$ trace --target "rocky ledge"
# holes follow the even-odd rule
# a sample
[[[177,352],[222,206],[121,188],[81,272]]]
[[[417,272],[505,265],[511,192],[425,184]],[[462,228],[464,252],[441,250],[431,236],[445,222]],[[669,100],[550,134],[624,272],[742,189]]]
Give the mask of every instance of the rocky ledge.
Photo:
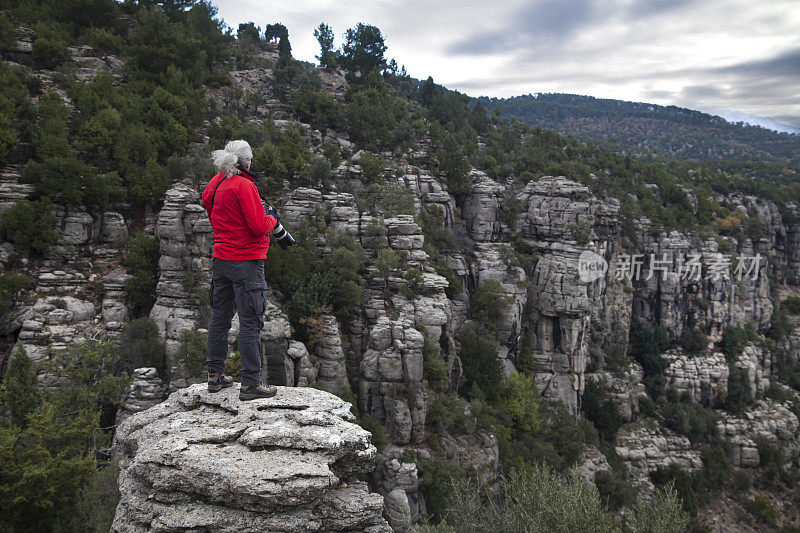
[[[348,531],[391,532],[382,516],[383,496],[369,492],[366,484],[355,476],[373,470],[376,449],[370,442],[370,434],[355,423],[349,404],[327,392],[310,388],[280,387],[275,398],[244,402],[238,401],[238,385],[211,395],[202,383],[174,392],[166,401],[128,418],[117,430],[115,448],[121,458],[119,483],[121,496],[112,528],[114,532],[171,531],[303,532],[318,531]]]

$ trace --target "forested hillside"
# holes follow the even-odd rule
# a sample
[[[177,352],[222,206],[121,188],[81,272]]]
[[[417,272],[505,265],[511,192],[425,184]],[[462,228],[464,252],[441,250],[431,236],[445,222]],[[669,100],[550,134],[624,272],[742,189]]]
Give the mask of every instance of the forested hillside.
[[[684,159],[723,161],[766,161],[797,165],[800,161],[800,135],[777,132],[756,126],[732,124],[719,117],[684,108],[568,94],[547,93],[502,99],[482,97],[477,99],[488,109],[500,108],[502,117],[517,119],[530,125],[551,129],[595,143],[613,151],[628,153],[632,156],[650,158],[666,157]]]
[[[386,55],[388,37],[369,23],[347,29],[338,48],[330,25],[317,26],[320,66],[293,59],[289,29],[277,21],[257,21],[228,29],[205,1],[10,0],[0,10],[0,56],[0,380],[0,531],[244,530],[281,522],[318,530],[408,531],[421,524],[426,531],[652,531],[798,527],[796,483],[800,477],[800,172],[787,136],[741,139],[721,124],[716,138],[703,116],[658,111],[677,153],[701,131],[713,154],[652,161],[636,152],[499,116],[485,103],[427,80],[419,84]],[[271,245],[265,267],[269,296],[262,333],[263,365],[272,384],[322,389],[353,404],[349,411],[320,392],[313,410],[302,406],[308,395],[293,388],[281,416],[293,429],[277,436],[271,412],[202,397],[213,232],[198,195],[213,174],[209,153],[240,137],[251,143],[260,193],[277,207],[299,245],[285,250]],[[259,465],[215,471],[216,465],[266,450],[284,458],[268,481]],[[609,268],[587,282],[579,270],[587,254]],[[233,327],[227,371],[238,379],[239,362]],[[562,104],[564,118],[594,106]],[[704,262],[696,277],[685,275],[689,259]],[[356,422],[371,435],[372,448],[361,430],[333,435]],[[368,518],[352,512],[350,505],[372,505]],[[163,439],[137,431],[156,426]],[[610,103],[604,120],[617,122]],[[119,428],[124,442],[111,449]]]

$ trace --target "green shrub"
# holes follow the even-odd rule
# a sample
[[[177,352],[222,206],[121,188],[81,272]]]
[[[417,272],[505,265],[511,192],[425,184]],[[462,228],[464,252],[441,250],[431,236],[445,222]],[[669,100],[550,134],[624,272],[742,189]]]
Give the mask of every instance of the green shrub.
[[[768,496],[759,494],[752,499],[745,502],[745,509],[760,521],[772,525],[777,524],[778,512],[771,500]]]
[[[55,218],[52,214],[53,206],[52,202],[46,197],[36,201],[22,200],[18,201],[2,215],[3,221],[2,231],[7,239],[17,245],[27,249],[36,254],[42,254],[57,241],[57,236],[54,230]]]
[[[11,424],[23,428],[27,425],[26,419],[29,414],[35,412],[40,405],[42,400],[38,387],[38,381],[35,373],[32,368],[32,361],[21,343],[12,353],[3,381],[2,402],[8,408]]]
[[[686,436],[694,443],[701,442],[710,438],[715,433],[715,429],[719,416],[715,411],[689,401],[677,402],[668,402],[661,409],[661,413],[664,419],[664,424],[671,429]]]
[[[684,530],[689,522],[689,516],[683,511],[681,499],[671,485],[668,484],[662,488],[657,489],[655,496],[651,501],[640,497],[637,500],[636,505],[626,514],[624,531],[631,533],[670,533]]]
[[[515,361],[515,365],[518,371],[527,375],[532,375],[536,370],[536,361],[532,349],[527,345],[522,348],[521,352],[517,357]]]
[[[574,223],[569,225],[569,229],[572,237],[576,242],[580,246],[584,246],[588,245],[591,239],[591,229],[586,221],[579,223]]]
[[[435,268],[437,273],[442,276],[447,280],[448,284],[447,288],[445,288],[445,293],[448,298],[452,299],[459,295],[462,290],[462,286],[461,282],[454,272],[447,265],[436,265]]]
[[[437,527],[428,527],[422,531],[517,531],[535,532],[573,531],[612,532],[617,530],[612,517],[607,514],[597,492],[576,472],[569,476],[565,482],[546,466],[525,465],[519,468],[514,468],[501,477],[500,493],[504,495],[502,500],[493,498],[475,481],[467,479],[456,480],[453,484],[454,505],[446,515],[445,521]]]
[[[426,417],[426,424],[431,425],[433,427],[440,425],[449,432],[462,433],[468,432],[468,424],[465,413],[466,403],[462,398],[455,394],[442,394],[437,396],[431,402]]]
[[[135,316],[139,317],[149,314],[150,309],[155,301],[155,292],[157,284],[159,253],[160,253],[159,240],[155,237],[141,232],[130,238],[128,246],[128,253],[125,259],[125,265],[131,270],[134,277],[126,282],[125,287],[127,298]]]
[[[117,460],[112,462],[94,473],[88,483],[81,489],[76,502],[74,514],[69,521],[72,531],[88,531],[99,532],[110,531],[120,497],[118,485],[118,478],[120,471]]]
[[[683,470],[678,465],[673,463],[666,468],[659,467],[656,471],[650,474],[650,478],[656,487],[663,487],[668,486],[671,482],[675,491],[682,502],[683,510],[691,517],[696,517],[698,512],[698,501],[693,486],[693,481],[692,476]]]
[[[30,278],[23,274],[16,272],[2,272],[0,275],[0,316],[2,316],[11,306],[18,292],[30,285]]]
[[[35,25],[36,37],[32,46],[32,57],[34,64],[37,68],[48,69],[53,69],[57,67],[68,60],[70,56],[66,48],[66,44],[63,34],[60,29],[52,23],[48,24],[43,23]]]
[[[703,462],[703,467],[695,476],[695,487],[699,490],[713,491],[726,485],[731,476],[730,450],[726,444],[719,443],[719,444],[703,446],[701,450],[701,458]]]
[[[331,176],[331,166],[328,160],[324,157],[312,157],[301,174],[297,184],[306,187],[316,187],[320,183],[324,189],[328,186]]]
[[[365,181],[372,183],[382,180],[386,162],[382,156],[378,155],[374,155],[369,152],[362,152],[358,163],[362,170],[362,176]]]
[[[738,470],[733,473],[732,480],[734,489],[739,492],[743,492],[747,491],[751,488],[752,484],[752,479],[750,475],[743,470]]]
[[[782,306],[786,311],[787,313],[795,315],[800,315],[800,296],[788,296],[783,302]]]
[[[638,397],[638,404],[642,415],[647,416],[653,416],[656,412],[656,405],[653,399],[648,396],[644,395]]]
[[[587,381],[582,398],[582,409],[586,416],[594,425],[603,439],[609,442],[613,442],[619,429],[623,422],[614,402],[606,397],[605,393],[601,390],[597,383],[593,381]]]
[[[358,419],[358,424],[364,429],[370,432],[372,436],[372,443],[380,453],[388,443],[388,439],[383,431],[382,423],[375,417],[369,413],[363,413]]]
[[[159,373],[163,373],[165,361],[165,350],[159,339],[159,334],[157,326],[153,320],[148,317],[143,317],[129,322],[124,328],[120,337],[119,348],[124,368],[131,372],[134,368],[153,367],[157,369]]]
[[[706,349],[708,345],[708,338],[706,334],[699,329],[690,329],[686,328],[682,333],[680,337],[680,343],[684,350],[690,353],[696,354]]]
[[[614,471],[604,471],[597,472],[594,481],[598,491],[601,500],[610,510],[615,511],[627,507],[634,502],[636,494],[636,490],[628,479]]]
[[[465,474],[458,465],[438,459],[422,459],[418,465],[420,477],[420,486],[426,501],[429,515],[435,519],[440,520],[449,514],[453,495],[453,485],[458,483],[465,479]]]
[[[478,323],[468,322],[461,329],[458,335],[458,340],[460,344],[459,356],[461,360],[464,374],[464,381],[460,388],[463,393],[468,391],[472,394],[472,384],[476,385],[485,395],[487,399],[491,401],[497,398],[502,379],[502,372],[497,356],[499,347],[495,335],[485,327]]]
[[[185,369],[190,376],[196,377],[202,375],[207,354],[206,346],[208,334],[193,330],[185,330],[181,332],[179,339],[179,348],[175,355],[175,359],[181,367]]]
[[[2,475],[0,486],[0,512],[9,531],[54,531],[58,523],[70,519],[72,508],[80,489],[95,471],[95,459],[87,446],[98,427],[97,412],[87,412],[74,406],[72,416],[63,416],[53,403],[45,403],[39,411],[29,414],[27,427],[23,430],[16,426],[0,427],[0,471]]]
[[[662,327],[640,322],[633,322],[631,326],[629,337],[630,345],[629,352],[643,367],[645,375],[658,375],[662,374],[668,365],[666,361],[661,355],[669,345],[669,338],[666,330]]]
[[[496,280],[488,279],[473,291],[470,302],[470,310],[474,319],[482,323],[491,327],[495,327],[497,321],[501,318],[503,310],[512,300],[500,283]]]
[[[503,410],[503,415],[509,419],[512,431],[527,433],[534,433],[540,428],[541,422],[539,415],[539,401],[540,395],[530,376],[513,371],[502,383],[498,405]]]
[[[424,338],[423,351],[423,376],[431,390],[439,392],[444,392],[448,390],[450,386],[447,365],[442,355],[441,347],[426,334],[423,332]]]
[[[738,326],[729,326],[724,330],[721,343],[721,349],[728,359],[735,358],[741,354],[746,344],[753,341],[758,337],[753,323],[749,323],[746,327]]]
[[[747,373],[737,366],[732,362],[728,362],[729,372],[727,392],[725,403],[725,409],[732,413],[741,413],[745,407],[753,402],[753,397],[748,378]]]

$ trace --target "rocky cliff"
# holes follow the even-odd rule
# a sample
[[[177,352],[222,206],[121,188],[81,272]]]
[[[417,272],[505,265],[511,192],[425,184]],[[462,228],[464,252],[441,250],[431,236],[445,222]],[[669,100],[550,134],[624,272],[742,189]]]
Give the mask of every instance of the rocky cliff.
[[[381,514],[384,500],[380,495],[369,492],[365,482],[355,477],[374,469],[375,447],[371,445],[369,433],[354,423],[349,404],[326,392],[310,388],[281,387],[275,398],[246,402],[238,401],[238,386],[210,395],[204,385],[194,385],[173,393],[165,402],[128,418],[117,430],[115,446],[121,456],[119,485],[122,496],[112,528],[116,532],[173,531],[284,531],[288,532],[341,531],[391,532]]]

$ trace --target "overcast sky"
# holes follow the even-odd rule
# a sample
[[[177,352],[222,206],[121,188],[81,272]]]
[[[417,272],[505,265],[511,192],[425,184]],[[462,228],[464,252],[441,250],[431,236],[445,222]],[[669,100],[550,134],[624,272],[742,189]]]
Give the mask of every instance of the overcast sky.
[[[253,21],[263,29],[268,23],[281,22],[288,27],[294,58],[315,62],[320,49],[312,31],[322,21],[332,26],[339,48],[345,31],[360,21],[380,28],[387,42],[387,56],[404,65],[411,76],[422,79],[432,76],[436,82],[468,94],[503,97],[540,92],[559,92],[678,106],[714,113],[728,109],[769,117],[800,128],[800,0],[503,0],[497,1],[368,0],[294,2],[283,0],[216,0],[220,16],[234,29],[242,22]]]

